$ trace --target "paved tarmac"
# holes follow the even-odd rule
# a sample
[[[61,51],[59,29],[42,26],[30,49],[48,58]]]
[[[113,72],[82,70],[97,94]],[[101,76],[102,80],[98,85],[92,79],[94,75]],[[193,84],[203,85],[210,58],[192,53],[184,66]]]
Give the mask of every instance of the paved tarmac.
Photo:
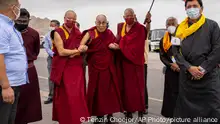
[[[160,62],[158,53],[151,53],[149,54],[148,71],[148,81],[147,83],[149,95],[149,114],[145,116],[144,120],[149,124],[162,124],[167,123],[168,120],[162,117],[160,114],[162,104],[164,85],[164,76],[162,73],[163,64]],[[35,61],[35,63],[38,73],[40,85],[42,100],[42,102],[47,99],[48,91],[48,81],[47,60],[47,55],[46,53],[42,48],[41,51],[37,61]],[[51,118],[52,118],[52,104],[46,105],[42,104],[43,114],[43,120],[38,122],[32,123],[30,124],[58,124],[57,122],[53,122]],[[119,124],[125,124],[122,119],[124,117],[122,113],[117,113],[113,115],[117,118],[117,121],[123,122]],[[134,124],[135,119],[137,119],[137,113],[135,113],[134,116],[134,120],[130,123],[127,124]]]

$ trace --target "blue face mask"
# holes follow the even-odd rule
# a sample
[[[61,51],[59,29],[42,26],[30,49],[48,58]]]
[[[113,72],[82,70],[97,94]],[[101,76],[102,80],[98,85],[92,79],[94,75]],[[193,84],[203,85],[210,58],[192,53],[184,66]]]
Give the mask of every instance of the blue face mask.
[[[198,8],[190,8],[186,10],[186,12],[189,18],[192,19],[198,19],[200,16],[200,9]]]

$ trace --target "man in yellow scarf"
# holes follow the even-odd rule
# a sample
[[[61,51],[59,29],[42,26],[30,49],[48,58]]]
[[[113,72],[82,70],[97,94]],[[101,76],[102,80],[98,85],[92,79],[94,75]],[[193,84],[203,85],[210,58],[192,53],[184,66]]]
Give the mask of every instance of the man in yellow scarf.
[[[180,67],[180,79],[179,96],[177,100],[176,108],[173,116],[179,118],[183,118],[190,117],[190,123],[195,122],[202,122],[206,121],[211,122],[206,118],[216,119],[220,119],[220,85],[219,72],[218,74],[219,67],[217,66],[220,61],[220,30],[218,25],[215,21],[208,19],[202,14],[203,10],[203,4],[202,0],[185,0],[185,6],[186,12],[188,16],[178,27],[177,32],[176,30],[177,44],[179,41],[179,46],[172,49],[179,51],[174,55],[177,62]],[[198,117],[202,118],[202,121],[200,118],[198,121]]]
[[[176,18],[174,17],[169,17],[166,22],[166,28],[167,30],[163,38],[161,39],[160,44],[160,49],[159,53],[160,55],[160,59],[162,62],[166,67],[165,73],[164,76],[164,89],[163,102],[161,111],[161,115],[165,116],[163,117],[171,118],[173,117],[173,113],[175,108],[176,101],[178,96],[179,82],[179,71],[180,71],[179,67],[176,63],[175,58],[173,58],[174,53],[173,55],[172,47],[173,47],[171,42],[175,33],[176,29],[177,25],[178,27],[178,22]]]

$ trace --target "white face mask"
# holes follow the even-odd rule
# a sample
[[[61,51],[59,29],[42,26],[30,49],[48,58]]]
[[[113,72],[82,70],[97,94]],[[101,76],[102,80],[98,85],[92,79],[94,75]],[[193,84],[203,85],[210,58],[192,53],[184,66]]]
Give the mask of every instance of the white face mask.
[[[174,34],[176,30],[176,27],[174,26],[169,26],[167,29],[167,30],[170,34]]]
[[[49,27],[49,29],[50,31],[55,30],[55,27]]]
[[[186,10],[186,12],[189,18],[192,19],[198,19],[199,18],[201,14],[200,13],[200,9],[198,8],[190,8]]]
[[[16,14],[14,10],[12,10],[15,16],[16,16],[15,20],[17,20],[20,16],[20,8],[16,6],[15,6],[17,10],[18,8],[18,13]]]

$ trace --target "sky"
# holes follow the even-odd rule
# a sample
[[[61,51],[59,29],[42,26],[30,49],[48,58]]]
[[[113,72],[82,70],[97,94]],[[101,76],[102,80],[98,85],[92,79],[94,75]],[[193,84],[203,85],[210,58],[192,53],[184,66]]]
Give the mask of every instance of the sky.
[[[20,0],[22,7],[26,8],[30,13],[32,15],[43,18],[56,19],[63,23],[64,13],[68,10],[74,10],[77,14],[77,20],[81,26],[81,31],[89,28],[95,24],[95,19],[98,14],[105,14],[108,18],[109,23],[110,27],[115,34],[117,27],[117,23],[123,22],[123,13],[126,8],[133,8],[136,14],[137,18],[139,22],[143,23],[145,16],[149,9],[151,4],[152,0]],[[151,12],[152,16],[152,25],[151,29],[161,28],[165,28],[165,22],[168,17],[173,16],[177,18],[180,23],[186,16],[184,5],[184,2],[181,0],[155,0],[155,2]],[[204,13],[206,17],[214,20],[220,23],[220,9],[218,9],[220,4],[220,0],[203,0],[204,4]]]

